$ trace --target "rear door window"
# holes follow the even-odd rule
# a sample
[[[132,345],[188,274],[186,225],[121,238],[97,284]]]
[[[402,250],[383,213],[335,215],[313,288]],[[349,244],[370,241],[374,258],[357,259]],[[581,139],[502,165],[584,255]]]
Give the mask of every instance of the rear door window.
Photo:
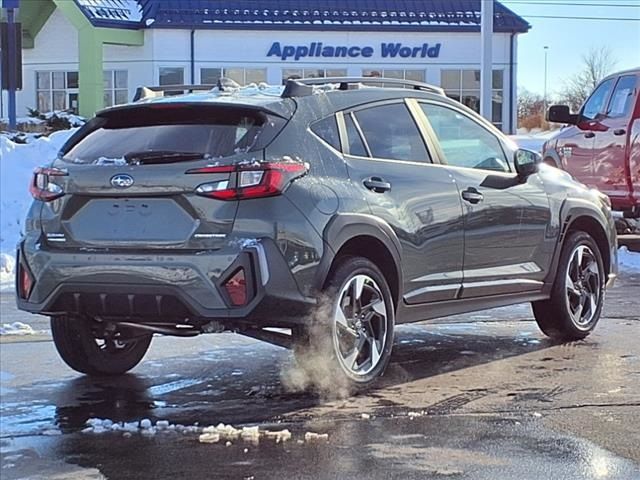
[[[378,158],[411,161],[429,162],[430,158],[423,139],[405,103],[395,103],[367,108],[356,111],[354,114],[363,134],[372,156]]]
[[[630,117],[633,107],[636,94],[636,75],[625,75],[620,78],[612,94],[607,111],[607,116],[611,118]]]

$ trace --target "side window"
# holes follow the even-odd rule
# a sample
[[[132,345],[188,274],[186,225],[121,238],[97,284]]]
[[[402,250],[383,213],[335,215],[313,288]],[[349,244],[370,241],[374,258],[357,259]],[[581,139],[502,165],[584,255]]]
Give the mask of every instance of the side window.
[[[361,137],[356,127],[351,114],[345,114],[344,117],[346,128],[347,137],[349,148],[349,153],[352,155],[367,157],[368,155],[365,147]]]
[[[331,116],[313,123],[310,128],[315,134],[338,151],[341,151],[340,141],[336,119],[333,115]]]
[[[422,103],[421,107],[434,131],[445,157],[447,164],[454,166],[506,172],[510,171],[509,165],[498,138],[471,118],[447,107]]]
[[[582,117],[588,120],[595,120],[599,113],[604,113],[605,107],[605,103],[613,86],[614,79],[612,78],[600,84],[588,99],[584,105],[582,113]]]
[[[397,103],[368,108],[355,112],[355,116],[362,131],[373,157],[388,159],[418,161],[431,161],[425,146],[424,141],[409,111],[404,103]]]
[[[621,76],[612,95],[607,112],[607,116],[611,118],[629,117],[633,108],[636,89],[636,76],[634,75]]]

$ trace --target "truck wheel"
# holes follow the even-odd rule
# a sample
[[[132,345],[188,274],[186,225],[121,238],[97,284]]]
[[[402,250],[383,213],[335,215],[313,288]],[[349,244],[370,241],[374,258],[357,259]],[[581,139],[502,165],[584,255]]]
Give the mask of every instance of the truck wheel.
[[[117,375],[123,374],[137,365],[142,359],[149,347],[153,335],[146,335],[130,339],[106,339],[96,338],[91,330],[89,319],[64,316],[51,317],[51,327],[53,340],[58,352],[67,365],[78,372],[94,376]]]
[[[297,344],[294,348],[294,353],[298,359],[310,356],[318,356],[319,361],[329,360],[329,372],[336,375],[335,383],[345,385],[349,391],[370,386],[382,375],[390,359],[394,335],[395,314],[391,291],[383,274],[371,261],[360,257],[344,257],[332,272],[324,292],[325,301],[314,318],[314,322],[304,335],[299,335]]]
[[[539,327],[547,336],[564,341],[578,340],[587,337],[595,327],[600,317],[604,298],[605,271],[601,253],[595,241],[588,233],[580,231],[570,232],[564,243],[553,287],[551,298],[543,301],[533,302],[533,312]]]

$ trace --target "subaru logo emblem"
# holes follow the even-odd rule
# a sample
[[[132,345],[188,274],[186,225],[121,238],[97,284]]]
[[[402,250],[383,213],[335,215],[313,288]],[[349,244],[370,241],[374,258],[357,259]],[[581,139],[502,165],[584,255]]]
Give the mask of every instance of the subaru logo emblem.
[[[134,183],[133,177],[127,174],[117,174],[112,177],[110,181],[111,185],[117,188],[126,188],[131,187]]]

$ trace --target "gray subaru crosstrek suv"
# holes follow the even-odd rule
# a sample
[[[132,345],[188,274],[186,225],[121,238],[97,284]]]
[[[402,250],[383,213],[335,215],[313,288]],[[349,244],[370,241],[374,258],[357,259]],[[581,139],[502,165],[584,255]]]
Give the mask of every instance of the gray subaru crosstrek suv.
[[[322,339],[335,372],[355,387],[366,386],[382,374],[390,359],[395,325],[529,301],[542,332],[565,341],[585,338],[600,319],[605,287],[617,274],[616,234],[607,197],[580,184],[560,170],[540,164],[539,155],[518,148],[487,121],[430,85],[402,80],[341,78],[290,80],[285,87],[229,87],[226,82],[209,91],[166,97],[159,88],[144,89],[138,102],[101,111],[70,138],[51,165],[36,170],[31,187],[33,201],[18,250],[17,288],[19,309],[50,316],[54,343],[65,362],[73,369],[91,375],[122,374],[135,366],[147,351],[153,334],[188,336],[230,330],[302,352]]]

